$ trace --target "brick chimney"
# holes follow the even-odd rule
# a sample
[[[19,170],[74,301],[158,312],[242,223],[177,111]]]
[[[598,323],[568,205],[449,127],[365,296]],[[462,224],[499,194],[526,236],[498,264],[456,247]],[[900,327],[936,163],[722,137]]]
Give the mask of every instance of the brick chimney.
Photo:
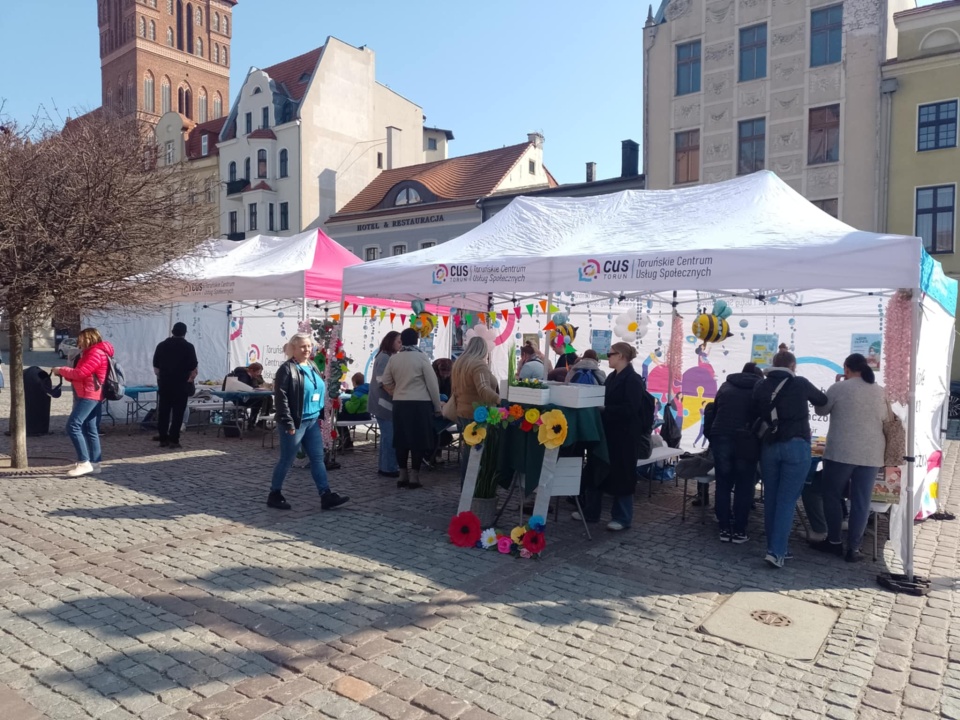
[[[639,146],[637,142],[630,139],[622,141],[622,166],[621,177],[635,177],[639,175]]]
[[[586,162],[586,182],[590,183],[596,181],[596,174],[597,166],[596,162]]]
[[[398,128],[393,126],[386,127],[387,136],[386,157],[386,169],[393,169],[400,166],[400,139],[402,131]]]

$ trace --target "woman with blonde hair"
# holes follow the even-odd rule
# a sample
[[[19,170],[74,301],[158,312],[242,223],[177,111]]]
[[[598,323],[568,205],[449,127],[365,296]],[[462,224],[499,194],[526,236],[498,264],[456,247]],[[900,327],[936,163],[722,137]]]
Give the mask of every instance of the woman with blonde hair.
[[[75,367],[55,367],[52,372],[71,382],[74,392],[73,408],[66,424],[66,433],[73,443],[77,458],[76,466],[66,473],[71,478],[93,473],[99,473],[101,469],[101,448],[98,429],[101,412],[102,388],[109,366],[108,358],[114,357],[114,349],[111,343],[104,341],[97,329],[87,328],[78,333],[77,346],[81,352]]]
[[[489,367],[489,354],[485,339],[474,335],[468,342],[462,353],[453,364],[451,376],[452,399],[456,402],[457,425],[461,432],[473,420],[474,404],[495,405],[500,401],[497,381]],[[469,458],[469,453],[463,450],[460,455],[460,466],[461,486],[464,479]]]

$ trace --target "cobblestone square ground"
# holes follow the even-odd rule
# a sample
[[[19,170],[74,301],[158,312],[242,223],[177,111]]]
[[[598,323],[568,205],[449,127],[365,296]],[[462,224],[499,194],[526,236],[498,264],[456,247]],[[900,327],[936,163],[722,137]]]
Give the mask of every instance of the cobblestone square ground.
[[[516,560],[491,552],[460,550],[449,543],[445,528],[456,507],[458,485],[453,468],[425,473],[425,489],[405,492],[377,475],[372,445],[360,443],[330,475],[334,489],[353,498],[342,510],[322,512],[307,471],[293,469],[283,490],[295,509],[286,513],[265,508],[269,474],[278,454],[254,436],[230,439],[190,431],[180,452],[162,451],[135,427],[105,425],[103,474],[70,480],[63,474],[73,455],[62,429],[70,398],[54,401],[53,435],[29,439],[36,466],[24,474],[0,470],[0,719],[288,720],[330,718],[567,720],[577,718],[845,719],[960,717],[960,605],[956,596],[958,522],[927,522],[917,527],[917,569],[934,581],[929,597],[894,596],[875,585],[885,561],[847,564],[806,549],[797,526],[792,547],[796,557],[780,572],[762,563],[762,511],[751,517],[751,542],[741,546],[719,544],[715,525],[694,509],[680,522],[681,492],[671,484],[637,493],[635,528],[619,535],[598,528],[591,543],[563,507],[559,522],[548,523],[548,548],[541,562]],[[840,616],[814,662],[800,662],[738,646],[700,633],[697,627],[728,595],[746,586],[834,607]],[[960,445],[950,443],[940,489],[946,508],[960,514],[953,487]],[[0,418],[8,416],[8,394],[0,395]],[[502,526],[509,529],[518,511],[510,509]],[[8,452],[8,439],[0,436],[0,453]]]

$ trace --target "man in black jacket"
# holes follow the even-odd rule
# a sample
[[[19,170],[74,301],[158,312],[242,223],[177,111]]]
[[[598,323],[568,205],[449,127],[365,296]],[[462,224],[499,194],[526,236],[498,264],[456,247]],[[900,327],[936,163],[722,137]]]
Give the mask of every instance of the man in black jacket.
[[[744,365],[742,372],[729,375],[718,391],[714,402],[709,406],[705,425],[714,459],[716,480],[716,511],[719,524],[721,542],[745,543],[748,539],[746,532],[748,518],[755,491],[757,465],[759,450],[755,437],[750,429],[756,417],[753,399],[754,388],[763,378],[763,372],[752,362]],[[733,492],[733,521],[732,528],[730,507],[731,491]]]
[[[180,431],[189,396],[189,385],[197,376],[198,362],[194,346],[185,339],[187,328],[183,322],[177,322],[173,327],[171,336],[158,344],[154,352],[153,365],[158,383],[158,403],[157,414],[160,448],[180,449]]]

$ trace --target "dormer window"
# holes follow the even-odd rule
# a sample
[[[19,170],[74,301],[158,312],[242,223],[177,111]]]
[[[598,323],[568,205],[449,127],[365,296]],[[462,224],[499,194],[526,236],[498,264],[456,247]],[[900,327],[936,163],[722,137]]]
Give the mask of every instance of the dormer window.
[[[262,91],[262,90],[259,86],[254,88],[252,95],[260,94]]]
[[[401,190],[397,196],[394,205],[397,206],[401,206],[421,203],[422,199],[419,193],[413,188],[408,187]]]
[[[309,81],[311,77],[311,73],[304,73],[300,76],[299,81],[299,83],[305,83]]]

